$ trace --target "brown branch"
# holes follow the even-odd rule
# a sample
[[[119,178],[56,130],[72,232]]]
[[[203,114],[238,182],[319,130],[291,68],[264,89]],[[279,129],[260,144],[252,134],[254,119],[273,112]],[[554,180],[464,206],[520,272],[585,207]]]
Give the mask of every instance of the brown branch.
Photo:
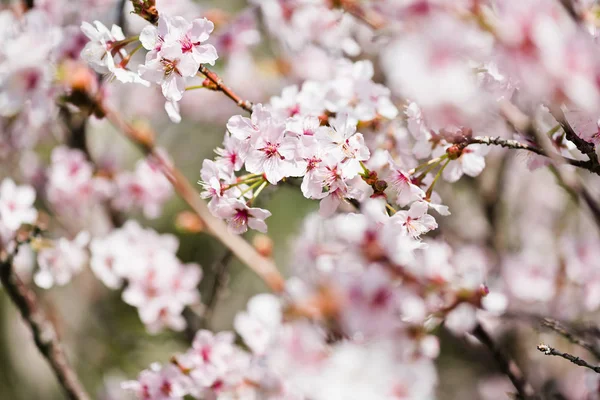
[[[600,373],[600,366],[594,366],[590,364],[586,361],[580,358],[581,357],[574,356],[568,353],[564,353],[557,350],[556,349],[542,343],[537,346],[537,349],[542,352],[546,355],[557,356],[561,357],[579,366],[582,366],[590,369],[597,373]]]
[[[362,7],[357,0],[338,0],[339,7],[373,29],[378,30],[384,28],[386,24],[386,22],[383,17],[379,14],[370,9]]]
[[[494,145],[500,146],[506,148],[529,151],[542,156],[559,159],[566,163],[589,171],[600,175],[600,170],[594,167],[591,161],[587,161],[577,160],[561,156],[557,154],[550,156],[540,148],[533,146],[514,140],[504,139],[500,137],[493,137],[481,136],[479,137],[474,137],[469,139],[469,143],[475,144]]]
[[[529,136],[534,137],[544,153],[555,162],[559,164],[563,162],[562,158],[554,152],[548,138],[541,134],[536,128],[531,118],[525,114],[517,107],[513,104],[506,100],[499,103],[501,113],[509,124],[518,132],[525,133]],[[588,206],[597,225],[600,229],[600,206],[583,185],[579,177],[572,171],[564,171],[551,165],[550,168],[555,175],[560,184],[569,192],[574,195],[582,197],[585,202]],[[592,165],[592,171],[598,174],[598,159],[593,144],[589,143],[578,137],[572,128],[568,123],[561,110],[551,109],[551,112],[554,117],[561,125],[565,131],[567,138],[571,138],[580,151],[587,155]]]
[[[238,95],[229,87],[225,85],[221,78],[214,72],[210,70],[204,65],[200,65],[199,72],[206,76],[215,86],[216,84],[216,90],[223,92],[225,95],[235,102],[237,106],[245,110],[245,111],[252,112],[253,105],[249,100],[244,100]]]
[[[558,321],[550,318],[541,318],[540,324],[545,327],[550,329],[562,336],[566,339],[572,343],[577,345],[587,350],[597,358],[595,359],[600,359],[600,348],[588,342],[573,332],[568,328]]]
[[[77,375],[70,365],[52,324],[39,307],[35,293],[25,285],[13,271],[12,262],[15,254],[5,256],[5,260],[0,263],[0,280],[6,292],[19,311],[22,317],[29,327],[33,335],[35,343],[42,355],[46,358],[64,391],[70,400],[89,400],[90,398],[81,384]]]
[[[226,250],[224,255],[214,262],[212,269],[214,272],[213,284],[207,298],[205,308],[202,315],[200,316],[192,310],[188,308],[184,311],[183,315],[186,320],[186,328],[185,332],[187,339],[191,342],[194,338],[197,331],[201,329],[206,329],[214,311],[221,291],[225,282],[229,263],[233,255],[230,250]]]
[[[523,373],[514,361],[507,356],[496,344],[490,336],[479,323],[472,332],[472,333],[482,344],[490,350],[500,369],[511,381],[521,398],[526,399],[530,399],[535,398],[533,388],[527,381]]]
[[[206,326],[208,322],[211,318],[217,303],[219,296],[224,284],[225,284],[229,263],[233,254],[230,250],[227,250],[220,260],[216,264],[214,282],[206,304],[206,308],[203,317],[203,326]]]
[[[566,138],[574,144],[580,152],[584,154],[588,157],[594,168],[599,168],[600,166],[597,154],[596,153],[594,144],[590,143],[579,137],[567,120],[562,110],[558,109],[551,109],[551,113],[554,117],[559,123],[563,129],[565,133]]]
[[[140,147],[144,153],[155,158],[165,176],[171,183],[178,194],[204,222],[209,232],[220,241],[241,261],[258,274],[273,291],[280,292],[284,289],[284,280],[273,261],[262,256],[247,242],[240,236],[232,234],[228,231],[226,224],[221,220],[213,216],[206,204],[181,172],[156,151],[153,141],[146,132],[139,131],[121,117],[116,111],[104,106],[103,110],[107,118],[116,128],[122,132],[132,141]]]

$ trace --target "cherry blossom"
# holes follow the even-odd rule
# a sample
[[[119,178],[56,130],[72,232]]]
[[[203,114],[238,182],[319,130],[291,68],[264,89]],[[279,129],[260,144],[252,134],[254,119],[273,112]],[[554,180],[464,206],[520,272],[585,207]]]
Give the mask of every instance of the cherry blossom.
[[[408,211],[398,211],[392,218],[393,221],[400,226],[405,233],[410,236],[417,237],[433,229],[437,228],[437,224],[434,218],[427,213],[428,205],[424,202],[414,202]]]
[[[34,206],[35,197],[36,197],[35,191],[32,187],[27,185],[17,186],[13,180],[9,178],[5,178],[0,185],[0,225],[11,231],[15,231],[23,224],[32,224],[37,220],[38,213]]]
[[[155,160],[147,159],[138,161],[134,173],[128,172],[122,172],[115,177],[116,189],[117,194],[112,202],[117,209],[126,211],[138,206],[143,209],[144,215],[148,218],[155,218],[159,216],[161,212],[162,206],[171,196],[173,192],[172,186],[162,173],[158,164]]]
[[[90,239],[89,233],[85,232],[80,232],[72,241],[65,238],[60,238],[56,243],[54,247],[41,249],[37,257],[39,269],[34,276],[34,282],[42,288],[47,289],[55,285],[61,286],[70,282],[73,276],[81,271],[88,264],[88,254],[86,248]]]
[[[228,227],[231,232],[239,234],[246,232],[250,228],[266,233],[267,229],[267,224],[263,221],[271,215],[269,211],[259,208],[250,207],[242,201],[235,199],[231,199],[219,204],[214,213],[228,222]]]

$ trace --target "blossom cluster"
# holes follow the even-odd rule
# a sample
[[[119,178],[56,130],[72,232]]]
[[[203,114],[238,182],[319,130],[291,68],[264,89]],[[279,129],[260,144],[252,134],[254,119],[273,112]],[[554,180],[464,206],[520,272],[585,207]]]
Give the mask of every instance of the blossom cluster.
[[[176,237],[166,234],[159,234],[151,229],[144,229],[134,221],[128,221],[123,227],[112,231],[109,235],[101,238],[94,238],[90,244],[90,267],[97,277],[108,287],[114,289],[125,287],[122,296],[126,303],[138,308],[140,318],[150,332],[156,332],[166,327],[175,330],[183,330],[187,324],[181,315],[184,307],[199,303],[200,299],[197,287],[203,272],[197,264],[184,264],[177,258],[176,253],[179,243]]]
[[[319,213],[306,217],[301,235],[293,243],[292,274],[280,295],[259,294],[233,320],[235,332],[198,331],[190,349],[164,364],[157,363],[123,386],[141,399],[391,399],[427,399],[435,397],[441,328],[461,337],[506,312],[541,314],[571,320],[600,309],[597,236],[586,210],[574,206],[581,186],[598,184],[592,176],[563,177],[576,166],[597,174],[600,137],[600,71],[598,15],[589,1],[572,2],[572,10],[555,0],[405,1],[253,0],[238,16],[203,8],[189,2],[132,1],[131,8],[148,24],[105,25],[105,18],[59,18],[53,4],[22,12],[0,11],[0,103],[0,159],[10,159],[9,174],[0,184],[0,247],[14,250],[19,230],[52,214],[51,229],[22,246],[14,265],[28,264],[34,283],[43,289],[65,285],[89,265],[95,276],[110,289],[122,291],[122,301],[136,308],[148,332],[185,329],[184,308],[200,303],[201,266],[178,259],[179,239],[122,219],[125,213],[141,210],[145,218],[159,218],[179,176],[171,158],[151,140],[140,139],[134,123],[124,132],[151,152],[131,170],[103,167],[85,145],[86,122],[109,115],[107,104],[123,93],[106,90],[113,79],[123,83],[144,115],[154,116],[153,102],[139,99],[155,90],[171,121],[180,122],[187,108],[199,121],[227,113],[226,134],[213,159],[198,160],[201,194],[213,215],[225,221],[231,233],[242,234],[252,229],[265,233],[271,212],[263,207],[264,194],[286,184],[297,188],[304,198],[319,201]],[[530,150],[518,157],[488,150],[493,144]],[[250,115],[233,115],[210,96],[234,103]],[[197,194],[175,185],[187,201]],[[598,196],[594,191],[581,195],[591,205]],[[50,156],[47,164],[35,152]],[[251,50],[264,42],[269,49]],[[523,174],[523,158],[531,173]]]

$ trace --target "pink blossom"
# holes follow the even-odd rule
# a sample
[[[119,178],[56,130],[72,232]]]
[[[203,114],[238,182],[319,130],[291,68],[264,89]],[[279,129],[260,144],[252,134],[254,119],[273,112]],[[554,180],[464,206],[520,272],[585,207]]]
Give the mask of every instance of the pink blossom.
[[[260,134],[250,150],[246,160],[246,168],[248,172],[258,174],[264,174],[269,183],[276,184],[285,177],[294,176],[299,176],[301,173],[296,162],[296,148],[299,140],[286,136],[285,124],[272,120],[267,125],[262,127]]]
[[[278,299],[274,296],[267,294],[262,294],[256,296],[249,300],[247,308],[247,312],[242,312],[237,314],[234,321],[234,325],[236,330],[254,353],[260,355],[265,353],[273,342],[282,322],[281,307]]]
[[[27,185],[17,186],[11,178],[5,178],[0,185],[0,225],[11,231],[15,231],[23,224],[32,224],[36,221],[38,214],[37,210],[33,206],[36,196],[35,191],[32,187]]]
[[[164,203],[172,196],[173,190],[171,183],[165,177],[156,161],[151,159],[146,159],[136,162],[135,172],[121,172],[115,178],[117,196],[113,200],[113,205],[119,210],[127,211],[136,208],[141,208],[147,218],[157,218],[160,214]]]
[[[227,221],[229,230],[233,233],[240,234],[246,232],[249,228],[257,230],[265,234],[267,230],[267,226],[264,220],[272,215],[269,211],[259,208],[253,208],[248,206],[242,201],[234,199],[228,199],[227,201],[221,202],[215,211],[215,214]]]
[[[88,262],[87,246],[91,236],[86,232],[80,232],[72,241],[65,238],[59,238],[54,247],[41,249],[38,255],[38,260],[39,270],[34,276],[35,283],[46,290],[55,285],[62,286],[70,282],[73,276],[81,271]]]
[[[399,211],[392,216],[392,220],[401,227],[406,234],[410,236],[417,237],[433,229],[437,228],[437,224],[434,218],[426,213],[428,208],[427,203],[423,202],[414,202],[408,211]]]

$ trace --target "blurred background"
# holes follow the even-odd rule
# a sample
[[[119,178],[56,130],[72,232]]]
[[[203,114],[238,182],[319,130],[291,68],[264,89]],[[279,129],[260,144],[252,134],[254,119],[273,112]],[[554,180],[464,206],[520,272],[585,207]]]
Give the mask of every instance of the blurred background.
[[[529,172],[527,155],[494,148],[486,158],[487,169],[477,178],[464,177],[458,183],[436,186],[453,215],[436,218],[442,228],[433,232],[432,239],[443,238],[454,247],[474,246],[484,255],[491,278],[487,284],[511,296],[511,305],[531,313],[565,317],[577,314],[580,320],[595,321],[596,312],[584,311],[569,301],[581,286],[556,292],[556,296],[542,305],[521,298],[503,282],[527,279],[519,275],[520,261],[514,261],[515,267],[502,269],[503,253],[520,249],[524,236],[541,239],[540,252],[555,250],[542,237],[558,238],[564,231],[577,232],[597,245],[597,230],[578,203],[555,182],[555,176],[547,168]],[[125,399],[119,383],[134,378],[153,362],[166,362],[175,353],[184,351],[190,344],[190,332],[166,332],[148,335],[135,309],[122,301],[120,291],[108,290],[87,268],[66,286],[43,290],[31,284],[56,329],[84,385],[96,400]],[[213,39],[221,56],[215,69],[242,97],[257,103],[279,94],[284,86],[329,73],[319,64],[327,61],[312,53],[296,55],[269,36],[259,13],[242,0],[195,1],[158,0],[158,5],[177,15],[206,16],[216,23]],[[198,182],[203,159],[214,158],[214,149],[222,143],[226,121],[240,110],[220,93],[199,90],[186,93],[181,104],[183,121],[179,124],[170,123],[164,111],[160,89],[114,83],[106,85],[108,99],[127,117],[149,125],[157,134],[157,142],[192,183]],[[267,290],[263,282],[234,258],[228,259],[224,247],[204,233],[189,233],[177,228],[176,218],[187,207],[174,195],[157,219],[148,219],[140,212],[125,215],[162,233],[174,233],[181,243],[177,255],[184,262],[200,263],[204,274],[199,289],[204,303],[209,303],[221,261],[227,259],[223,285],[209,319],[204,319],[202,305],[186,311],[189,317],[212,331],[231,330],[234,314],[245,307],[248,297]],[[534,320],[517,321],[508,317],[488,320],[499,346],[518,361],[535,386],[543,386],[550,399],[557,389],[577,400],[591,384],[585,371],[559,359],[545,357],[534,349],[539,342],[550,342],[574,354],[586,355],[581,350],[541,327]],[[30,332],[5,294],[0,289],[0,400],[64,399],[47,364],[34,345]],[[439,327],[442,353],[437,361],[439,377],[438,394],[440,399],[498,399],[498,394],[514,391],[508,379],[500,374],[492,356],[469,337],[457,337]],[[318,202],[305,199],[296,186],[281,184],[266,190],[256,205],[270,211],[268,238],[272,241],[273,257],[285,276],[289,276],[293,238],[301,233],[303,218],[318,209]],[[43,8],[61,26],[99,19],[107,25],[120,20],[126,34],[137,34],[146,22],[130,13],[130,4],[111,0],[38,0],[35,5]],[[87,147],[95,163],[105,170],[131,170],[142,154],[106,122],[92,118],[83,127]],[[35,160],[43,171],[52,147],[69,135],[63,124],[44,133],[45,141],[35,148]],[[0,177],[23,177],[23,159],[17,160],[9,154],[1,160]],[[372,40],[366,27],[355,24],[350,27],[357,41]],[[358,58],[378,59],[373,47],[365,46],[366,50]],[[598,196],[598,179],[586,177],[594,196]],[[233,31],[229,31],[233,19],[245,15]],[[375,81],[385,79],[376,64]],[[256,235],[250,232],[245,238],[253,243]],[[67,225],[77,226],[79,221],[67,221]],[[25,280],[32,272],[21,271]],[[15,3],[1,3],[7,9]]]

